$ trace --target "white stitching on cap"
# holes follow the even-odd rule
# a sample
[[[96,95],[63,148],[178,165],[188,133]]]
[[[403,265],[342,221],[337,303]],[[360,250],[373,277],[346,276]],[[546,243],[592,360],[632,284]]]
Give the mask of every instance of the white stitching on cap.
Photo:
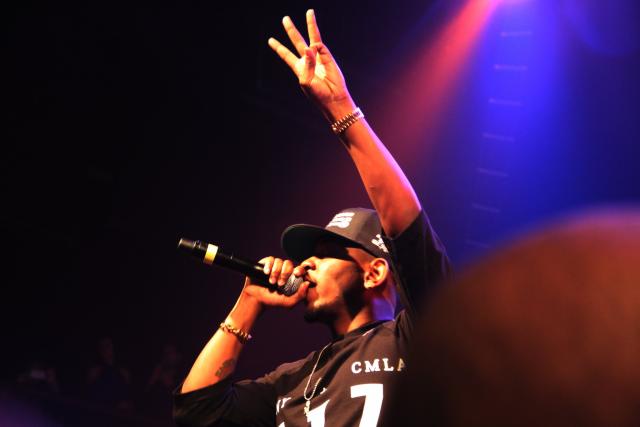
[[[336,214],[329,224],[325,227],[337,227],[342,229],[347,228],[350,224],[355,214],[354,212],[343,212]]]

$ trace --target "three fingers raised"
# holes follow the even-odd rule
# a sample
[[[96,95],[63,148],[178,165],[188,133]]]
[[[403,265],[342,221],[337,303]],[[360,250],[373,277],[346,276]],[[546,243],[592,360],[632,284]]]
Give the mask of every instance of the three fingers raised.
[[[299,58],[303,58],[308,50],[308,47],[322,43],[322,38],[316,20],[314,11],[310,9],[306,14],[307,29],[309,38],[309,45],[305,40],[294,24],[289,16],[285,16],[282,21],[283,26],[296,51],[299,56],[294,55],[290,50],[274,38],[269,38],[268,43],[270,47],[274,50],[287,65],[295,71],[295,65]]]

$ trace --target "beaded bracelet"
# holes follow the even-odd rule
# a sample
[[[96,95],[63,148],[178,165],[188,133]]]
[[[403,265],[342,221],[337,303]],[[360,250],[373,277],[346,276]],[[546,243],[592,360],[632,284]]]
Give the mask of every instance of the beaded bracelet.
[[[347,129],[353,124],[362,118],[364,118],[364,114],[362,112],[360,108],[356,108],[353,112],[350,113],[338,120],[334,122],[331,126],[333,132],[338,135],[342,133]]]
[[[221,322],[219,327],[222,331],[230,333],[236,336],[241,343],[244,344],[253,337],[248,333],[227,323]]]

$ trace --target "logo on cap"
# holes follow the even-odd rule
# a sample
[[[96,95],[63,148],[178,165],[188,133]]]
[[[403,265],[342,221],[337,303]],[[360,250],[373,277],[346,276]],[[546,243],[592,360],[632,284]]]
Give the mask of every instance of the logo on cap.
[[[350,224],[355,214],[354,212],[343,212],[336,214],[329,224],[325,227],[327,228],[330,227],[347,228]]]
[[[371,240],[371,244],[372,243],[385,253],[389,253],[389,252],[381,236],[381,234],[377,234],[374,239]]]

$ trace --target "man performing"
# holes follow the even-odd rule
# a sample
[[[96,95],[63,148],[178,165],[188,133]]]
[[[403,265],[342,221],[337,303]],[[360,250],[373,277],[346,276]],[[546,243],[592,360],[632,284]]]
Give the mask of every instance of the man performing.
[[[353,159],[375,210],[354,208],[341,211],[323,228],[297,224],[286,229],[282,237],[283,250],[294,261],[268,257],[261,261],[271,284],[282,286],[292,273],[306,280],[294,295],[286,296],[255,284],[248,279],[235,305],[198,357],[175,397],[174,417],[179,425],[310,426],[376,426],[385,405],[385,396],[405,365],[416,307],[425,292],[449,272],[449,264],[443,246],[432,229],[409,182],[393,158],[369,126],[349,94],[342,73],[328,49],[322,42],[313,11],[306,13],[309,41],[308,45],[288,16],[282,21],[297,55],[272,38],[268,44],[295,73],[304,92],[321,110]],[[231,378],[236,362],[256,320],[267,307],[291,307],[299,303],[306,304],[306,320],[322,322],[330,328],[334,339],[321,349],[296,362],[284,364],[262,378],[232,383]],[[405,308],[394,318],[398,295]]]

